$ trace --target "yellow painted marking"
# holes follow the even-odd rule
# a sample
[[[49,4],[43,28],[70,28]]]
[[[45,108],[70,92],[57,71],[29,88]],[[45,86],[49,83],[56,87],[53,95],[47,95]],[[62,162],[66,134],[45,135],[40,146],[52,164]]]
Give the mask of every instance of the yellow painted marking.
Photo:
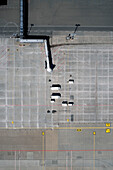
[[[93,135],[96,135],[96,132],[94,130]]]
[[[106,123],[106,127],[110,127],[110,123]]]
[[[77,129],[78,132],[82,131],[82,129]]]
[[[44,134],[42,137],[42,151],[43,149],[42,154],[42,162],[43,170],[44,170],[44,156],[45,158],[44,153]],[[43,131],[42,133],[44,133]]]
[[[69,119],[67,119],[67,122],[69,122]]]
[[[95,136],[94,134],[93,141],[94,141],[93,144],[93,170],[95,170]]]
[[[77,130],[79,128],[82,130],[84,129],[85,130],[98,129],[104,129],[102,130],[106,129],[105,125],[104,127],[54,127],[53,128],[49,127],[15,127],[15,129],[62,129],[60,130],[66,129],[70,129],[75,130],[73,129]],[[0,127],[0,129],[12,129],[12,127],[6,127],[8,128]],[[113,127],[110,127],[110,129],[113,129]]]
[[[12,123],[13,124],[14,124],[13,120]]]
[[[43,131],[42,133],[43,137],[45,134]]]
[[[110,129],[106,129],[106,133],[110,133]]]

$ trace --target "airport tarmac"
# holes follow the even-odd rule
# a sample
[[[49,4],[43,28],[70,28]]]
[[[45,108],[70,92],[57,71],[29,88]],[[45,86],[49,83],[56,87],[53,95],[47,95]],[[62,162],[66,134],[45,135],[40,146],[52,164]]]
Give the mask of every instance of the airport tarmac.
[[[51,127],[55,127],[62,126],[62,124],[68,124],[68,126],[74,126],[74,123],[80,122],[89,123],[95,123],[100,122],[113,121],[113,86],[112,88],[113,80],[113,47],[112,43],[113,41],[112,32],[84,32],[79,35],[72,41],[68,41],[69,45],[58,46],[58,43],[67,43],[66,37],[62,38],[61,36],[55,36],[50,40],[53,45],[57,44],[57,47],[52,47],[52,52],[53,62],[56,66],[52,73],[48,73],[45,67],[45,61],[46,59],[44,43],[32,43],[20,44],[18,39],[10,38],[8,39],[0,38],[0,56],[1,54],[0,63],[0,100],[0,127],[11,128]],[[54,104],[50,102],[52,93],[56,93],[49,88],[53,84],[61,84],[61,89],[57,91],[61,94],[61,98],[56,100]],[[74,106],[62,106],[62,101],[73,102]],[[73,79],[74,83],[69,85],[69,79]],[[54,109],[56,112],[52,113]]]
[[[68,127],[56,129],[39,129],[41,130],[33,129],[26,130],[28,129],[20,130],[0,130],[0,170],[7,170],[5,169],[12,170],[12,169],[19,170],[31,170],[29,169],[37,170],[35,169],[42,170],[105,170],[103,169],[112,170],[113,168],[113,149],[112,144],[113,146],[112,124],[108,128],[104,123],[98,124],[95,128],[95,124],[76,124],[73,129]],[[110,129],[110,133],[106,133],[106,129]]]
[[[19,0],[8,0],[8,6],[0,6],[0,38],[0,66],[0,170],[37,170],[106,170],[113,170],[113,137],[112,133],[113,125],[113,50],[113,15],[112,8],[113,4],[112,0],[88,1],[76,0],[60,0],[59,2],[55,0],[42,1],[38,0],[29,0],[29,24],[35,24],[31,30],[31,34],[46,34],[51,36],[50,40],[53,62],[56,66],[52,73],[48,73],[45,67],[45,61],[46,59],[44,43],[29,43],[23,44],[18,41],[20,39],[10,38],[14,32],[19,34],[19,24],[20,20],[19,11]],[[56,83],[61,85],[61,89],[57,91],[61,94],[61,98],[55,101],[55,103],[50,103],[50,97],[53,92],[50,87]],[[75,23],[80,23],[81,27],[77,32],[75,39],[67,41],[66,36],[73,31]],[[62,106],[62,101],[73,102],[73,106]],[[73,79],[73,84],[69,84],[69,79]]]

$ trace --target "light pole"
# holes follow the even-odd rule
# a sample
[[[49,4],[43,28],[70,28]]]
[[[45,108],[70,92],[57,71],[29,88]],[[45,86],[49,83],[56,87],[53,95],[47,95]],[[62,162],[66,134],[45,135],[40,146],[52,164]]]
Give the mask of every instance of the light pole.
[[[31,24],[31,26],[28,33],[29,35],[32,28],[34,25],[35,24]]]

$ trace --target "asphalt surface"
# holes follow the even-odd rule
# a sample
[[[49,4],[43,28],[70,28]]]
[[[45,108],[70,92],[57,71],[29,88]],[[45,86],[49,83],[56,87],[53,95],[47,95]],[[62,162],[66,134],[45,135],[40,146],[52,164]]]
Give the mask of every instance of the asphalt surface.
[[[83,30],[88,30],[92,29],[93,30],[104,29],[99,27],[107,27],[104,30],[109,28],[110,30],[113,29],[113,19],[112,21],[113,15],[113,1],[111,0],[103,0],[98,1],[98,0],[93,1],[87,0],[81,1],[83,0],[59,0],[61,1],[53,0],[44,1],[36,0],[33,0],[29,1],[29,24],[35,24],[35,28],[36,27],[42,30],[68,30],[73,28],[75,24],[80,23],[82,28],[80,29]]]
[[[62,0],[58,1],[54,0],[43,1],[37,0],[30,0],[28,1],[29,7],[29,12],[28,16],[29,30],[30,28],[30,24],[34,24],[34,26],[31,30],[31,34],[37,34],[35,35],[42,34],[51,35],[52,32],[57,31],[74,31],[74,27],[77,23],[81,24],[80,28],[78,29],[81,31],[87,30],[88,31],[112,31],[113,29],[113,9],[112,11],[113,5],[113,1],[111,0],[97,0],[93,1],[87,0],[84,1],[80,0]],[[18,33],[19,35],[20,19],[20,5],[19,0],[8,0],[7,6],[0,6],[0,36],[9,37],[13,35],[11,34]]]

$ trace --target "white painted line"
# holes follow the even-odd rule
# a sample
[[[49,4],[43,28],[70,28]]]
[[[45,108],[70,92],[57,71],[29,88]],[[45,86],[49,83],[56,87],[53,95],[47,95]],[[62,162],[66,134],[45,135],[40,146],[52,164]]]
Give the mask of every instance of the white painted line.
[[[20,43],[43,43],[44,42],[43,38],[42,40],[40,39],[20,39]]]

